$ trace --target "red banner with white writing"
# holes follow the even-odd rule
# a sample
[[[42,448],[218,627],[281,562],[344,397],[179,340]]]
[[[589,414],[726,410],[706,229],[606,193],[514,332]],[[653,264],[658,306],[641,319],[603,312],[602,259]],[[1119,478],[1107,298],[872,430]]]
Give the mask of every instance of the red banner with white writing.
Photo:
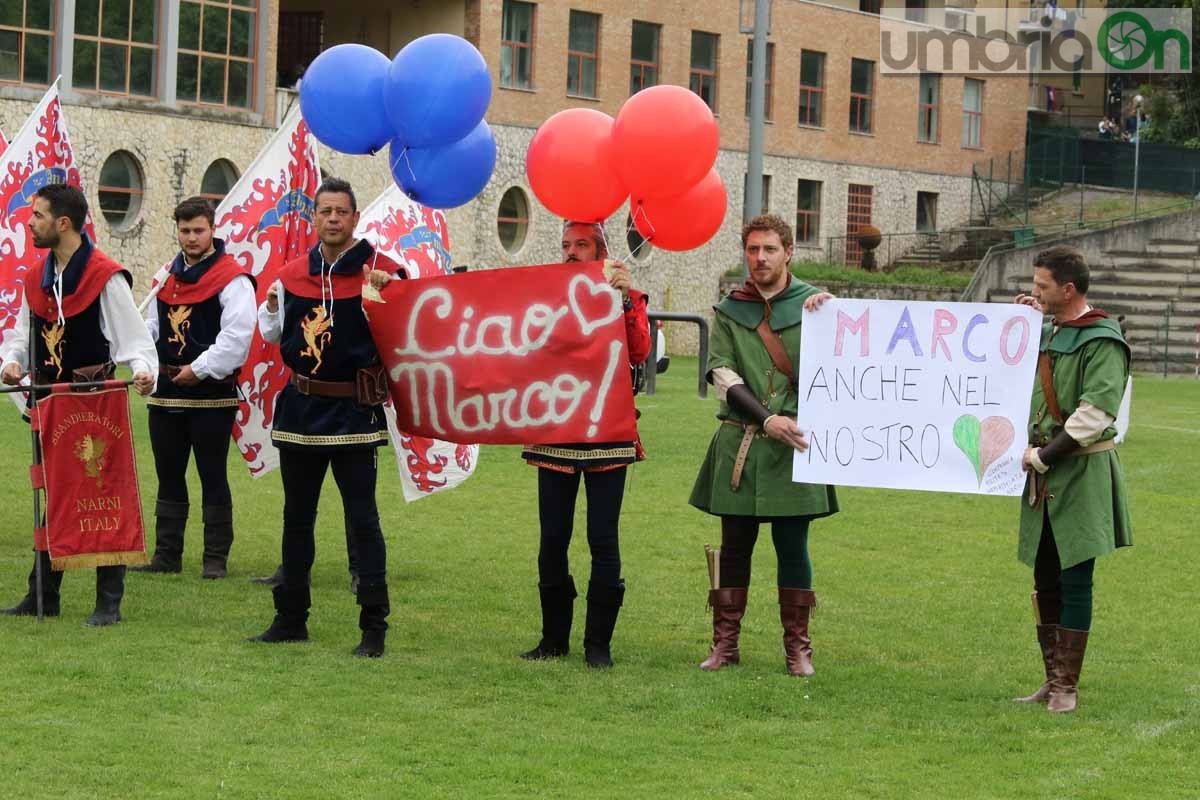
[[[35,535],[35,548],[48,550],[53,570],[147,563],[134,445],[130,424],[127,391],[119,382],[114,387],[95,392],[77,393],[56,391],[38,401],[31,417],[41,446],[42,463],[33,469],[34,486],[46,491],[46,526]]]
[[[393,281],[382,290],[383,303],[363,298],[372,333],[385,365],[401,431],[462,443],[515,444],[586,443],[636,440],[636,424],[621,295],[609,286],[602,261],[489,270],[408,281]]]

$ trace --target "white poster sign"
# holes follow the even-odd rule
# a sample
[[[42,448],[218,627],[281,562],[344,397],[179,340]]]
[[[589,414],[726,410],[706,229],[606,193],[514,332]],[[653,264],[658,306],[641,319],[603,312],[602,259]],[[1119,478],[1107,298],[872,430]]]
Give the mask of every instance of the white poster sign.
[[[1025,480],[1020,461],[1027,442],[1027,425],[1043,316],[1027,307],[1014,304],[954,303],[835,299],[804,315],[798,373],[799,425],[809,440],[809,450],[794,455],[793,480],[799,482],[886,488],[1020,496]]]

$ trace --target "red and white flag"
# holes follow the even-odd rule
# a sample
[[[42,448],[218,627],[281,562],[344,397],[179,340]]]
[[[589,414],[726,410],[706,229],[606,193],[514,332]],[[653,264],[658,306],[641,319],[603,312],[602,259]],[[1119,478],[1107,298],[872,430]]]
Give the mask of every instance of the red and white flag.
[[[448,226],[443,212],[413,202],[393,184],[362,212],[356,235],[365,239],[404,268],[410,279],[427,278],[451,273],[451,262]],[[390,436],[395,451],[405,500],[410,502],[460,485],[473,473],[478,460],[479,446],[474,444],[458,444],[402,432],[397,428],[395,410],[390,402],[384,407]]]
[[[261,304],[283,265],[307,253],[317,242],[313,216],[315,195],[320,179],[316,142],[296,106],[249,168],[221,202],[216,211],[215,235],[224,239],[226,252],[238,261],[257,279],[257,301]],[[278,466],[278,453],[270,438],[275,401],[291,375],[281,358],[278,346],[264,341],[256,328],[248,356],[239,376],[241,400],[232,435],[252,475],[258,478]]]
[[[31,269],[36,273],[46,253],[34,248],[28,225],[37,189],[50,184],[64,183],[83,188],[80,173],[76,166],[55,81],[16,135],[0,154],[0,343],[15,325],[22,302],[27,272]],[[92,241],[97,241],[90,213],[83,229]],[[12,393],[11,398],[24,411],[24,399]],[[33,280],[40,283],[40,275],[35,274]]]

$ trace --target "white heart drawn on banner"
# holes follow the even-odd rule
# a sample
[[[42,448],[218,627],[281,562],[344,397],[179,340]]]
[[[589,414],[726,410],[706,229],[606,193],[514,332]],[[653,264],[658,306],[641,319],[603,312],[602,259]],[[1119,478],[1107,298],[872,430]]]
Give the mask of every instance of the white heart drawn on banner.
[[[622,311],[620,293],[613,289],[608,284],[594,282],[586,274],[579,274],[572,278],[568,288],[568,300],[571,310],[579,324],[584,336],[590,336],[593,331],[621,317]],[[581,285],[587,289],[587,299],[590,300],[598,295],[607,295],[611,301],[611,307],[606,313],[594,319],[590,319],[581,308],[577,295],[577,291]]]

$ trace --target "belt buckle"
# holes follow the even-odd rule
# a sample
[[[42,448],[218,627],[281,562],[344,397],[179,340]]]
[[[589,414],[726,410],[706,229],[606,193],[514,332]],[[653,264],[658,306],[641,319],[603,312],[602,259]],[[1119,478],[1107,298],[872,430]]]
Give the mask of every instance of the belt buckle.
[[[295,376],[296,380],[295,382],[298,390],[302,394],[308,396],[311,394],[310,389],[310,379],[305,376],[296,374]]]

